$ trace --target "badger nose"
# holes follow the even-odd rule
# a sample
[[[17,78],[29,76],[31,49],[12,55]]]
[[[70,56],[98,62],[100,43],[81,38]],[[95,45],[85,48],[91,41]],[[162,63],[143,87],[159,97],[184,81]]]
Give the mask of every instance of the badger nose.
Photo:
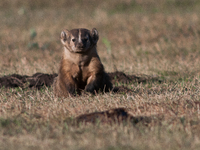
[[[84,46],[82,42],[81,42],[79,43],[78,43],[77,47],[79,48],[83,48]]]

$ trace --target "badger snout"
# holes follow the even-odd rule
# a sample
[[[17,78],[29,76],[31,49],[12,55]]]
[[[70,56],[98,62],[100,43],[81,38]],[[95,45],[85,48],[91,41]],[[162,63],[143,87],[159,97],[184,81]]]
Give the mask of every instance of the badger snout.
[[[80,42],[77,44],[77,48],[81,49],[85,47],[83,43],[81,42]]]

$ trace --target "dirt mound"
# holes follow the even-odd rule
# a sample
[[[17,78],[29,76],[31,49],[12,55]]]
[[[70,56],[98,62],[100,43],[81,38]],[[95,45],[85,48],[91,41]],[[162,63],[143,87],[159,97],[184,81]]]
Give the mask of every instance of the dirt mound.
[[[144,116],[146,117],[141,116],[135,117],[128,113],[128,110],[124,108],[114,108],[116,109],[111,109],[106,111],[90,113],[88,114],[84,114],[79,116],[75,118],[75,120],[78,124],[81,123],[92,123],[94,124],[99,122],[104,123],[108,123],[108,124],[124,122],[130,122],[134,124],[136,124],[140,122],[144,124],[146,123],[150,123],[152,119],[153,118],[148,117]]]
[[[28,76],[24,75],[24,76],[16,74],[14,74],[0,78],[0,89],[1,87],[12,88],[18,87],[25,88],[30,88],[34,87],[39,89],[43,86],[51,86],[55,77],[58,75],[56,74],[49,74],[37,73],[32,76]]]
[[[142,82],[155,81],[162,82],[159,78],[155,76],[155,77],[144,75],[137,76],[135,75],[126,75],[125,73],[116,71],[117,72],[109,73],[107,74],[109,75],[111,80],[112,80],[112,83],[124,83],[126,84],[136,82],[140,83]]]
[[[23,88],[32,88],[32,87],[40,89],[41,87],[46,86],[48,87],[52,85],[54,78],[58,75],[56,74],[49,74],[37,73],[32,76],[28,76],[24,75],[24,76],[16,74],[14,74],[6,76],[0,78],[0,89],[1,87],[10,88],[20,87]],[[125,73],[121,72],[114,72],[112,73],[108,73],[113,84],[116,83],[124,83],[126,84],[134,82],[138,82],[157,81],[161,82],[160,81],[157,77],[146,76],[144,75],[140,77],[135,75],[126,75]],[[131,90],[123,86],[118,86],[120,87],[116,87],[112,90],[115,92],[130,92]]]

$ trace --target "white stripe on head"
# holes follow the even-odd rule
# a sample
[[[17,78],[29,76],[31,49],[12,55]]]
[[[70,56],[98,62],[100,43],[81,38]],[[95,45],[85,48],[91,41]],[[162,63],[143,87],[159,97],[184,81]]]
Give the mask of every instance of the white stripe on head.
[[[79,35],[78,42],[81,43],[81,30],[79,28]]]

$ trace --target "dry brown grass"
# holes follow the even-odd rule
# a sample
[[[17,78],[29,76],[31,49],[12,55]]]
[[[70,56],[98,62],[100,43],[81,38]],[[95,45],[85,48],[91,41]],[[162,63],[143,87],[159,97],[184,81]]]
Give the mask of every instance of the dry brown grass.
[[[135,83],[126,85],[135,92],[116,94],[112,93],[100,94],[94,96],[85,94],[81,96],[62,99],[55,98],[52,93],[52,89],[45,87],[41,90],[31,89],[0,89],[0,149],[171,149],[198,149],[200,145],[200,64],[200,21],[199,17],[200,3],[196,0],[164,0],[160,2],[155,0],[115,1],[98,1],[88,0],[84,1],[60,0],[58,2],[43,0],[12,1],[0,0],[0,18],[1,22],[0,39],[0,76],[16,73],[23,75],[31,75],[37,72],[48,73],[57,73],[62,49],[59,39],[60,31],[65,28],[71,29],[81,27],[91,29],[96,26],[100,34],[100,39],[98,43],[98,52],[107,72],[118,70],[129,74],[157,76],[164,79],[164,83],[150,82],[141,84]],[[120,107],[128,108],[130,113],[136,116],[148,116],[155,117],[155,120],[148,124],[141,123],[134,125],[130,123],[110,125],[103,124],[74,126],[69,120],[85,113],[105,110]]]

